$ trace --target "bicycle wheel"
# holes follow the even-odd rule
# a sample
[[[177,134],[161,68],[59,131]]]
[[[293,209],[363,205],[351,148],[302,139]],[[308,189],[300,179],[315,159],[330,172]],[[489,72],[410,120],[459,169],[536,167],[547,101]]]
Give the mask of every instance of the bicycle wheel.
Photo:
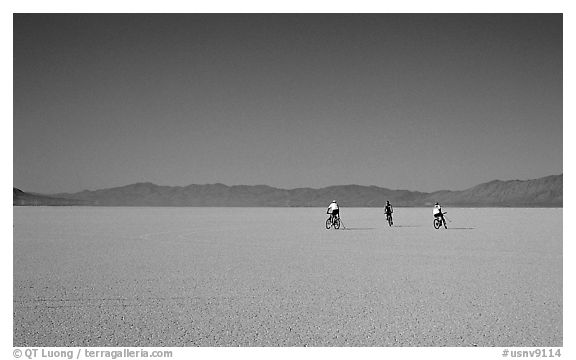
[[[438,219],[434,219],[434,227],[435,229],[439,229],[442,223],[442,221]]]
[[[332,225],[331,220],[329,217],[326,221],[326,229],[330,229]]]
[[[339,229],[340,227],[340,219],[339,217],[335,219],[334,223],[334,227],[335,229]]]

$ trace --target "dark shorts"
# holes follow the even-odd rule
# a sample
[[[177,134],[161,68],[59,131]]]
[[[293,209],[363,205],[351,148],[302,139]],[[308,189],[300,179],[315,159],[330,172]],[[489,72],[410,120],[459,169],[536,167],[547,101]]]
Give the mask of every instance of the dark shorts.
[[[336,209],[332,210],[332,215],[335,216],[339,215],[339,209]]]
[[[436,213],[438,214],[434,214],[434,217],[443,217],[443,214],[441,213]]]

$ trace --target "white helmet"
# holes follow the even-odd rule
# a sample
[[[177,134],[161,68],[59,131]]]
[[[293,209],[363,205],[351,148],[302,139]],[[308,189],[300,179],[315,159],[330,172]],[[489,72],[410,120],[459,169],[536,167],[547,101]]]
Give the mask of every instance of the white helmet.
[[[336,200],[331,201],[334,203],[336,203]]]

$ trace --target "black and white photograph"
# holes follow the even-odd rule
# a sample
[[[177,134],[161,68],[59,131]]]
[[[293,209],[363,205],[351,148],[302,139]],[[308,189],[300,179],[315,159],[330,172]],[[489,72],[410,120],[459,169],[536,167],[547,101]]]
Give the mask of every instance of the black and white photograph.
[[[563,312],[563,13],[327,13],[135,13],[13,12],[12,83],[13,196],[12,217],[12,345],[14,349],[52,348],[87,349],[129,348],[144,352],[173,348],[295,348],[503,348],[491,353],[493,358],[526,357],[520,349],[538,350],[538,357],[560,358],[565,344]],[[60,359],[68,353],[49,353]]]

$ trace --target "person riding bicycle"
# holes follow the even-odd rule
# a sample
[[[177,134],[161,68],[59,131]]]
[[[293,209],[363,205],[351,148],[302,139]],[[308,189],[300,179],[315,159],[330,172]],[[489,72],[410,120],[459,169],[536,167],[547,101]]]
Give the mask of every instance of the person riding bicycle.
[[[384,210],[388,218],[388,216],[392,216],[393,210],[393,208],[389,201],[387,201]]]
[[[339,207],[336,201],[337,200],[333,200],[331,204],[329,205],[327,210],[327,214],[330,214],[330,218],[332,222],[333,221],[335,217],[339,217]]]
[[[441,222],[441,224],[443,224],[445,228],[447,228],[446,223],[444,216],[444,214],[440,205],[438,202],[436,202],[433,209],[433,214],[435,218],[440,218]]]

